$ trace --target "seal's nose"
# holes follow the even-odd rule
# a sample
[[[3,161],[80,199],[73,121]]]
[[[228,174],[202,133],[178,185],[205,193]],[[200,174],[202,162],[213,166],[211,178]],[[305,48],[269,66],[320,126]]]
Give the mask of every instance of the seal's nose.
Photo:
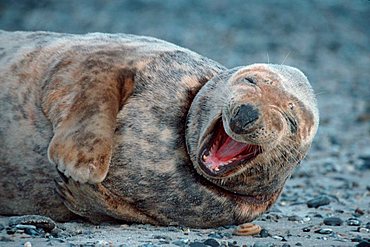
[[[234,114],[231,118],[229,124],[230,128],[234,133],[238,134],[242,134],[246,132],[254,122],[256,122],[260,115],[258,109],[254,106],[250,104],[244,104],[240,106],[240,107]]]

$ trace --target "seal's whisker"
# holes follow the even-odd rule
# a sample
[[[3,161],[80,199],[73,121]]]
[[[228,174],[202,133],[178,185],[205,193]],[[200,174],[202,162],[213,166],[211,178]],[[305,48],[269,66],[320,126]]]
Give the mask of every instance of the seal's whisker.
[[[284,64],[286,60],[290,54],[290,51],[289,51],[282,62],[281,65],[285,65]]]

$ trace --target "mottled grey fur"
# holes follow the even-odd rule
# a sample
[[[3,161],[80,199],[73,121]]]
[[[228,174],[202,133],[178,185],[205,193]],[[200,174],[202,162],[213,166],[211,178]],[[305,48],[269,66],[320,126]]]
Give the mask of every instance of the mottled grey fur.
[[[287,163],[268,171],[261,171],[261,182],[256,190],[261,195],[261,183],[265,183],[266,193],[272,196],[261,202],[255,199],[251,186],[246,197],[235,194],[244,184],[253,185],[239,175],[221,182],[205,177],[197,167],[198,146],[201,141],[201,126],[206,125],[230,103],[225,101],[224,93],[226,82],[250,67],[228,70],[219,64],[188,50],[154,38],[120,34],[101,34],[75,35],[38,32],[0,32],[0,47],[2,51],[0,59],[0,214],[13,215],[38,213],[59,220],[68,220],[78,214],[96,222],[110,219],[166,225],[184,225],[202,227],[230,224],[239,224],[252,220],[268,208],[275,201],[292,169],[307,151],[317,127],[316,106],[311,95],[301,103],[309,119],[303,122],[303,114],[296,117],[304,125],[309,125],[308,135],[304,136],[292,132],[289,138],[293,144],[291,160],[285,153],[285,161],[278,155],[271,157],[271,161]],[[256,65],[258,69],[269,70],[268,66]],[[55,165],[65,174],[59,177]],[[298,94],[287,92],[290,98]],[[202,92],[197,94],[205,83]],[[221,85],[220,90],[214,84]],[[192,101],[197,95],[197,102]]]

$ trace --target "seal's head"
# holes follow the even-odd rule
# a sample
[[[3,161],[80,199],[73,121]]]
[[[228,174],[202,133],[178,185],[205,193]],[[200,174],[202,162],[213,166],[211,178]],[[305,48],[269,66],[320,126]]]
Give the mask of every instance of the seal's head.
[[[226,193],[252,204],[259,204],[262,211],[266,210],[276,200],[292,170],[306,154],[318,127],[318,113],[315,96],[307,79],[301,71],[289,66],[266,64],[255,64],[250,66],[236,68],[228,70],[209,81],[197,94],[189,110],[186,137],[188,150],[195,168],[199,174]]]

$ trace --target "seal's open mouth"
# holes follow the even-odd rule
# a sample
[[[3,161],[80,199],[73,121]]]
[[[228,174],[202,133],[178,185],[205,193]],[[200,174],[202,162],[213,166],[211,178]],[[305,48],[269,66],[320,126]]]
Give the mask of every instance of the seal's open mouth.
[[[208,142],[205,143],[201,153],[199,160],[203,171],[212,176],[225,176],[229,174],[241,164],[245,164],[253,159],[262,152],[261,146],[257,145],[244,143],[234,140],[229,136],[226,133],[221,119],[217,121],[217,122],[211,132],[211,136]]]

